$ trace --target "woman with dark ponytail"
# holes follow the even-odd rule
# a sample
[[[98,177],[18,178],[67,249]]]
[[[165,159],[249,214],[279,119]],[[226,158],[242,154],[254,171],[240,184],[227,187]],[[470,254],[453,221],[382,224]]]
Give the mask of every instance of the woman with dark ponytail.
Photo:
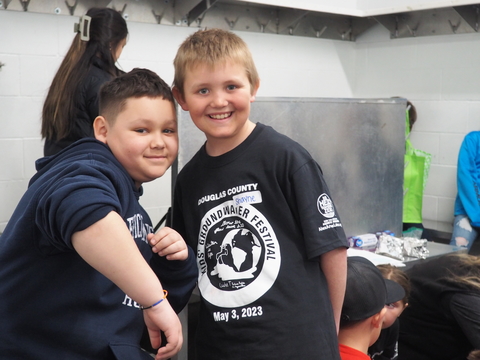
[[[128,32],[126,22],[119,12],[108,8],[91,8],[86,13],[75,26],[76,35],[50,86],[42,111],[42,136],[45,140],[44,149],[44,156],[53,155],[72,143],[84,137],[93,137],[92,123],[98,114],[98,92],[102,84],[122,73],[115,65],[126,43]]]

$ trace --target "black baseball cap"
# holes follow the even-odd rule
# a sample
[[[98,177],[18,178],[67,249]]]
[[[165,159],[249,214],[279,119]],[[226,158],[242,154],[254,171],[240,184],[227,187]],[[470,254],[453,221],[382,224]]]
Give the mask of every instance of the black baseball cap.
[[[386,305],[404,299],[405,292],[402,286],[392,280],[384,279],[381,272],[372,262],[365,258],[356,256],[347,257],[347,277],[345,297],[342,309],[341,318],[342,322],[346,322],[364,320],[377,313]]]

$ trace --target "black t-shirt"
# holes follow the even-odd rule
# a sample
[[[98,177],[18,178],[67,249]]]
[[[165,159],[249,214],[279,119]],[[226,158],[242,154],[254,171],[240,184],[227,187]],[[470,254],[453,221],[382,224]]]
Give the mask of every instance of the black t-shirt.
[[[257,124],[255,129],[245,141],[230,152],[217,157],[207,156],[204,146],[182,170],[178,177],[174,196],[173,225],[196,251],[199,270],[199,288],[202,297],[199,324],[196,341],[198,359],[262,359],[339,359],[337,336],[325,277],[319,266],[318,257],[322,254],[340,247],[347,247],[345,235],[320,169],[305,149],[292,140],[261,124]]]

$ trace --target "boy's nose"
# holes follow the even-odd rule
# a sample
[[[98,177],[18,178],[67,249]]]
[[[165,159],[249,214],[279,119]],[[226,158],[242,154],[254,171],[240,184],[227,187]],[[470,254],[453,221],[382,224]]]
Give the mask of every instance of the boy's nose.
[[[161,133],[159,133],[154,135],[152,140],[151,145],[154,148],[163,148],[165,147],[165,143],[163,138],[163,134]]]
[[[225,96],[221,92],[217,92],[213,94],[213,96],[211,104],[212,107],[224,107],[228,105],[228,102]]]

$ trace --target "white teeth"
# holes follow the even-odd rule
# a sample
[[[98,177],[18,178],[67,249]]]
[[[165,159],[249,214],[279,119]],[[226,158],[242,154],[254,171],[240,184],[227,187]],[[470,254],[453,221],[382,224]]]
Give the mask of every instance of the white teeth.
[[[210,115],[209,115],[211,118],[221,120],[226,118],[230,116],[232,114],[230,113],[224,113],[226,114]]]

